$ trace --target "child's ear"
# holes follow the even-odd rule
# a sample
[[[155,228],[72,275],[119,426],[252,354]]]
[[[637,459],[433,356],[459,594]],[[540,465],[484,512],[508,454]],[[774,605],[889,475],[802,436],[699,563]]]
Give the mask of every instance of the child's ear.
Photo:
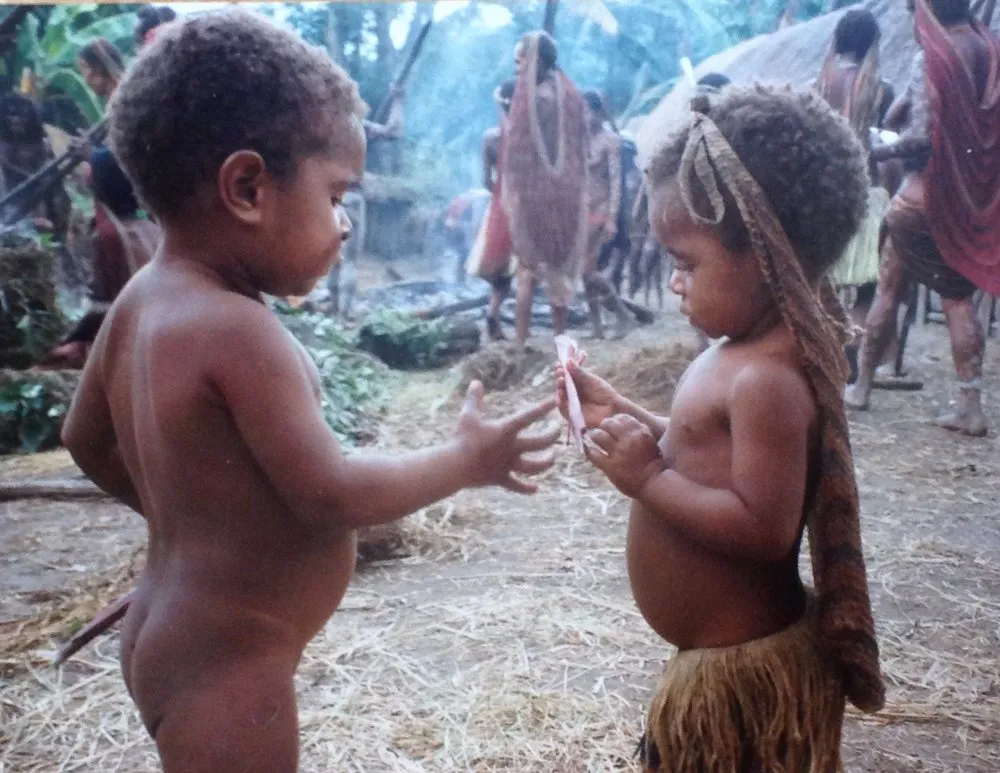
[[[223,205],[240,221],[248,225],[255,225],[261,222],[262,214],[261,204],[265,188],[271,179],[263,159],[256,151],[242,150],[232,154],[223,162],[218,174],[218,192]]]

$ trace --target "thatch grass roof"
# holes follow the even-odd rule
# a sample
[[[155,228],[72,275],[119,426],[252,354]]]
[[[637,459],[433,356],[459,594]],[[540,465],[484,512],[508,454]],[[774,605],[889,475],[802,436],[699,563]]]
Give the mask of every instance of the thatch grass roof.
[[[863,7],[870,9],[879,21],[882,33],[880,56],[881,75],[900,93],[906,86],[910,67],[917,48],[913,35],[913,20],[903,0],[868,0],[862,3],[765,35],[751,39],[704,60],[695,69],[697,78],[712,71],[723,73],[739,84],[756,81],[789,83],[804,86],[817,77],[837,24],[842,15],[852,8]],[[686,118],[688,101],[692,95],[692,87],[682,80],[636,128],[640,153],[645,159],[655,148],[659,142]],[[993,28],[1000,31],[1000,19],[994,19]]]

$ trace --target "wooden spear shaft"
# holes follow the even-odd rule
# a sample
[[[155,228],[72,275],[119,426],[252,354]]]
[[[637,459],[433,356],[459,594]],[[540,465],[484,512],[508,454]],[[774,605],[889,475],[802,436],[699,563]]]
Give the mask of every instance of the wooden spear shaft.
[[[387,119],[392,101],[394,91],[404,85],[415,61],[421,51],[425,40],[432,25],[432,20],[428,19],[423,25],[402,66],[393,81],[389,91],[373,115],[374,122],[381,123]]]

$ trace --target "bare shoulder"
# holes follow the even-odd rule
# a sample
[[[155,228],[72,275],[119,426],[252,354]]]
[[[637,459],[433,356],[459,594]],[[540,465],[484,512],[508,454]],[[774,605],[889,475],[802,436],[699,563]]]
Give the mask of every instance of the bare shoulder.
[[[250,369],[260,375],[273,375],[283,374],[286,379],[308,378],[312,384],[313,376],[311,361],[303,348],[281,323],[275,314],[262,302],[234,293],[225,293],[222,297],[215,299],[205,321],[206,330],[210,330],[206,343],[210,350],[206,353],[214,364],[212,371],[219,378],[235,377],[245,381]]]
[[[294,378],[303,364],[295,341],[276,316],[260,298],[250,297],[218,284],[215,280],[187,266],[150,266],[138,299],[143,314],[152,313],[160,317],[152,323],[162,341],[172,350],[180,350],[186,353],[185,359],[193,366],[200,366],[212,379],[238,378],[248,383],[257,382],[256,378],[247,378],[248,374],[261,374],[272,369],[289,370],[289,377]],[[186,299],[182,305],[174,301],[178,296]]]
[[[781,426],[811,426],[815,419],[817,411],[814,392],[808,378],[798,363],[789,357],[761,353],[738,363],[732,375],[728,401],[732,409],[740,412],[753,411]]]

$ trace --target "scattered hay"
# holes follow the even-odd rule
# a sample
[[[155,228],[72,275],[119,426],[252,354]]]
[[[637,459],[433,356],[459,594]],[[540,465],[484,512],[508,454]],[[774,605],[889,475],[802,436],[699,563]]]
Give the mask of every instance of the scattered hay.
[[[99,611],[132,588],[144,562],[145,548],[135,549],[117,568],[83,577],[73,588],[57,592],[37,591],[28,600],[39,605],[39,612],[32,618],[0,622],[0,669],[7,677],[15,670],[46,664],[50,661],[38,650],[65,640],[93,618]]]
[[[680,378],[698,353],[697,347],[683,338],[668,339],[663,346],[647,346],[618,358],[609,364],[596,366],[597,373],[610,382],[617,391],[652,411],[665,414],[669,412],[675,389]]]
[[[489,346],[465,359],[461,365],[458,392],[464,394],[472,380],[480,380],[487,392],[504,391],[520,385],[528,378],[537,374],[553,363],[553,358],[540,350],[531,346],[520,347],[515,344],[506,344],[502,343]]]
[[[9,677],[28,668],[48,664],[57,647],[66,641],[105,607],[132,589],[144,564],[145,546],[133,548],[117,565],[81,577],[72,587],[57,591],[41,590],[25,595],[22,600],[37,607],[34,616],[13,620],[0,620],[0,674]],[[474,507],[448,502],[432,506],[395,523],[360,530],[358,541],[358,569],[388,561],[406,559],[411,563],[466,556],[467,547],[474,542],[469,526],[482,514]]]
[[[604,772],[638,769],[631,759],[651,688],[669,651],[640,618],[629,595],[624,563],[626,502],[577,455],[566,451],[532,500],[488,490],[456,496],[450,517],[446,506],[425,510],[425,535],[443,548],[360,571],[334,618],[307,649],[297,677],[303,771],[435,771]],[[868,773],[996,773],[1000,768],[1000,539],[995,481],[1000,472],[993,442],[958,439],[923,424],[902,396],[889,396],[883,409],[851,419],[864,513],[865,545],[889,691],[888,709],[872,718],[849,714],[845,735],[846,770]],[[0,704],[0,769],[36,773],[114,770],[129,773],[158,769],[155,751],[121,682],[116,637],[107,637],[86,650],[60,671],[40,667],[23,653],[17,677],[4,681]],[[670,354],[670,344],[627,355],[595,347],[594,369],[644,405],[667,399],[689,356]],[[453,391],[439,374],[423,374],[420,388],[392,406],[401,442],[449,431],[452,415],[431,405]],[[534,393],[525,387],[495,396],[503,406]]]
[[[402,559],[434,561],[465,556],[469,544],[474,541],[470,526],[480,514],[473,508],[457,505],[453,500],[433,505],[397,522],[364,529],[359,532],[358,551],[359,569],[362,565]]]

